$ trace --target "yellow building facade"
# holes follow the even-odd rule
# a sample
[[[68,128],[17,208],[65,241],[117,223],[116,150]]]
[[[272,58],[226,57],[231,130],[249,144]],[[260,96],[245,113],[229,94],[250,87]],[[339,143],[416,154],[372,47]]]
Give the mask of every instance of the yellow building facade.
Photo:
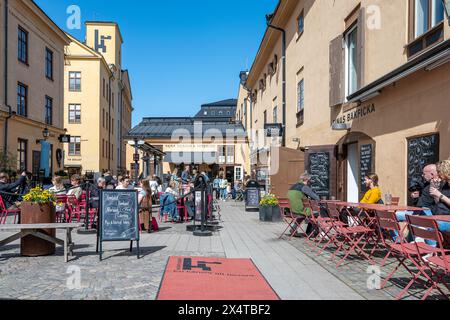
[[[238,101],[238,114],[248,130],[263,130],[265,124],[275,122],[284,126],[286,148],[303,152],[303,167],[315,177],[314,189],[323,197],[335,197],[345,200],[357,201],[365,190],[362,181],[364,174],[370,171],[378,173],[383,194],[390,193],[401,198],[402,203],[408,202],[408,187],[419,178],[424,163],[449,158],[450,150],[446,142],[450,132],[450,119],[448,115],[450,87],[449,59],[450,29],[442,2],[437,0],[424,1],[351,0],[345,1],[281,0],[269,21],[272,27],[268,27],[252,67],[246,76]],[[285,30],[285,77],[283,77],[283,32],[273,27]],[[250,154],[258,154],[258,146],[249,147]],[[264,170],[256,165],[254,170]],[[283,95],[283,82],[286,86]]]
[[[65,168],[73,173],[96,172],[110,171],[114,174],[123,173],[126,169],[126,142],[121,138],[131,129],[132,113],[132,94],[128,70],[122,70],[122,48],[123,40],[118,25],[112,22],[86,22],[86,40],[85,44],[70,36],[72,43],[66,48],[65,87],[64,105],[65,111],[64,122],[71,140],[65,149],[66,159]]]
[[[10,165],[2,164],[2,170],[21,171],[25,170],[37,175],[42,168],[47,176],[52,175],[56,172],[63,169],[63,145],[59,141],[59,137],[64,134],[64,47],[70,43],[70,39],[66,35],[33,1],[25,0],[10,1],[0,0],[1,17],[0,22],[0,97],[0,139],[1,151],[10,155]],[[42,142],[48,146],[43,151]]]

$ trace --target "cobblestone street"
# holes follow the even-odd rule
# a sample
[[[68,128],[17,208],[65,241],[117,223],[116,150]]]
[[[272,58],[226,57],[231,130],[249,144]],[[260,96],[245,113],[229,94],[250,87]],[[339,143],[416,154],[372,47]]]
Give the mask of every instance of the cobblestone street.
[[[167,261],[170,256],[203,256],[237,258],[251,258],[274,289],[282,299],[311,299],[315,300],[328,299],[370,300],[391,299],[399,292],[400,287],[390,284],[386,290],[367,290],[367,280],[371,274],[367,272],[369,266],[365,261],[354,260],[337,269],[330,261],[328,252],[317,258],[303,238],[295,238],[291,241],[277,239],[284,228],[283,223],[263,223],[259,221],[257,212],[245,212],[243,205],[231,202],[222,204],[222,228],[209,238],[198,238],[187,232],[185,225],[162,224],[160,232],[142,235],[141,242],[142,258],[138,260],[135,254],[127,252],[128,243],[105,243],[104,261],[100,262],[95,252],[96,236],[74,234],[75,248],[75,257],[67,265],[64,262],[62,249],[58,247],[56,256],[33,258],[19,257],[19,242],[15,243],[0,251],[0,299],[38,299],[62,300],[80,299],[155,300]],[[81,288],[73,288],[73,276],[79,269],[81,277]],[[8,233],[2,233],[1,238],[8,237]],[[418,298],[413,295],[407,299]]]

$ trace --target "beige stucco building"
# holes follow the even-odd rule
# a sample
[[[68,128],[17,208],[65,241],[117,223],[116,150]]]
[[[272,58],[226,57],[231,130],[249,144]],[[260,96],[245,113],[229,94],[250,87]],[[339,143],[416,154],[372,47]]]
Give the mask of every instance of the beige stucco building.
[[[236,112],[236,99],[230,99],[202,105],[200,110],[194,117],[152,118],[144,118],[141,123],[130,131],[127,138],[141,140],[147,144],[141,147],[139,171],[145,176],[155,174],[159,176],[163,174],[172,173],[177,169],[179,175],[186,166],[203,171],[213,178],[218,175],[223,175],[231,182],[244,180],[245,175],[249,173],[245,164],[248,163],[245,152],[247,143],[246,134],[242,124],[234,119]],[[128,157],[130,171],[133,172],[134,165],[133,158],[134,149],[130,147]],[[160,150],[159,154],[155,153],[153,148]]]
[[[400,197],[403,204],[408,201],[408,186],[421,176],[420,172],[423,164],[449,158],[450,148],[446,142],[450,129],[450,117],[448,113],[450,102],[450,30],[441,0],[420,1],[356,0],[339,1],[281,0],[270,20],[271,25],[286,30],[286,59],[285,96],[283,92],[283,41],[282,32],[271,27],[267,29],[252,67],[244,82],[246,90],[239,89],[238,113],[248,129],[263,129],[265,123],[278,123],[284,126],[286,148],[304,152],[304,163],[298,162],[315,177],[314,189],[322,196],[358,201],[364,191],[361,181],[366,172],[374,171],[379,174],[382,191]],[[254,155],[259,150],[256,146],[248,151]],[[251,168],[265,170],[260,164]],[[269,180],[275,190],[278,186]],[[290,159],[280,159],[282,164]],[[292,177],[290,183],[295,182],[296,177]]]
[[[69,44],[70,40],[65,34],[33,1],[25,0],[18,0],[12,1],[0,0],[0,7],[1,17],[0,22],[0,97],[0,142],[2,153],[8,152],[15,163],[9,168],[5,167],[1,168],[20,171],[27,170],[37,176],[41,168],[45,170],[45,175],[49,176],[58,171],[63,169],[63,146],[59,141],[59,137],[64,134],[64,113],[63,108],[64,86],[64,47]],[[38,141],[44,139],[44,130],[48,129],[48,139],[43,142]],[[43,150],[41,144],[48,145]]]
[[[79,172],[83,173],[87,171],[102,172],[109,170],[114,174],[126,172],[126,142],[121,138],[131,129],[132,113],[132,94],[128,70],[122,70],[122,47],[123,41],[118,24],[111,22],[86,22],[86,40],[85,44],[70,36],[72,42],[66,49],[65,83],[64,88],[65,92],[64,103],[65,113],[64,122],[72,141],[65,147],[66,159],[65,167],[71,172]]]

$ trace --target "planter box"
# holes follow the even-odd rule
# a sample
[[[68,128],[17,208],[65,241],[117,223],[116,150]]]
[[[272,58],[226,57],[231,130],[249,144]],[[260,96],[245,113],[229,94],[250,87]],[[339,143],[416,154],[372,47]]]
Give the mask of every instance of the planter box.
[[[56,214],[54,205],[51,203],[41,204],[26,202],[22,202],[21,207],[21,224],[41,224],[56,223]],[[55,253],[55,244],[33,236],[28,236],[21,239],[21,256],[32,257],[52,255]],[[56,236],[56,229],[48,229],[46,230],[41,230],[48,235],[54,237]]]
[[[260,217],[260,221],[267,222],[278,222],[282,220],[281,214],[279,206],[260,206],[259,211]]]

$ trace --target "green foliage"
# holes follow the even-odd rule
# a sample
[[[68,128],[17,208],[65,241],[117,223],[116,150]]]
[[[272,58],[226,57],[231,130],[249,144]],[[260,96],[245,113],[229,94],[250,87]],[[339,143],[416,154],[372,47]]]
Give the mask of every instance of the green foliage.
[[[5,172],[11,175],[16,172],[17,160],[17,159],[12,153],[8,152],[5,153],[2,149],[2,151],[0,151],[0,171]]]
[[[264,196],[260,202],[260,205],[263,206],[278,206],[279,204],[279,202],[277,198],[274,194],[268,194]]]

